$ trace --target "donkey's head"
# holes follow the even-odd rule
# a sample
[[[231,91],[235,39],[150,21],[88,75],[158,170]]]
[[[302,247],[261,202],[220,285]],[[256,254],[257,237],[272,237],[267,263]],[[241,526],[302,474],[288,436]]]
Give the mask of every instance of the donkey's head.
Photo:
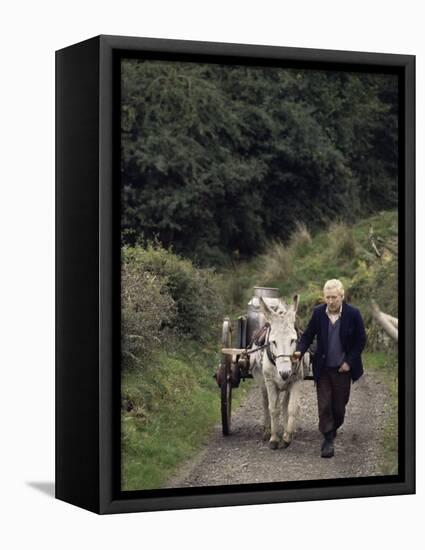
[[[260,300],[260,309],[266,320],[270,325],[269,342],[269,351],[267,354],[270,362],[275,365],[278,374],[283,380],[287,380],[292,373],[292,362],[291,357],[296,348],[297,334],[295,328],[296,313],[299,301],[299,295],[295,295],[293,303],[289,305],[283,304],[281,308],[278,308],[278,312],[273,311],[261,297]]]

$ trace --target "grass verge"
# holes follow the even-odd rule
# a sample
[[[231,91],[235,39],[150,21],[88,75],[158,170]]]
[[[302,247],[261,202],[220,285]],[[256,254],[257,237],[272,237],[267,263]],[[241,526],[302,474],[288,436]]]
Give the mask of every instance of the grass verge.
[[[122,413],[122,468],[121,472],[122,490],[141,490],[161,488],[182,461],[192,456],[207,438],[213,427],[220,419],[220,391],[212,375],[219,360],[217,352],[196,348],[192,345],[190,351],[162,352],[157,354],[148,367],[141,372],[128,370],[122,374],[122,394],[132,405],[132,411]],[[247,388],[242,386],[233,392],[233,401],[235,408],[246,394]]]
[[[384,428],[384,437],[383,441],[384,453],[384,459],[380,467],[383,475],[396,475],[398,472],[398,374],[397,369],[398,359],[396,353],[374,352],[368,352],[363,355],[366,370],[374,372],[382,379],[388,389],[389,399],[385,405],[387,414],[386,415],[387,419]]]

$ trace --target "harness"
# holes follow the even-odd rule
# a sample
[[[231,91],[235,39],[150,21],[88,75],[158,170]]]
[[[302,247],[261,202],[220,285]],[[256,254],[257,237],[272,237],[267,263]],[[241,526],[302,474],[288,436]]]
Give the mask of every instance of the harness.
[[[281,357],[287,358],[291,359],[292,364],[298,364],[296,369],[292,372],[291,376],[297,374],[301,364],[301,361],[296,361],[292,360],[292,354],[284,354],[274,355],[270,348],[271,342],[269,340],[271,330],[271,326],[269,322],[267,322],[254,333],[250,343],[245,349],[243,353],[247,355],[261,350],[266,349],[267,356],[271,363],[276,367],[276,360]],[[247,350],[253,345],[256,345],[257,347],[251,350]]]

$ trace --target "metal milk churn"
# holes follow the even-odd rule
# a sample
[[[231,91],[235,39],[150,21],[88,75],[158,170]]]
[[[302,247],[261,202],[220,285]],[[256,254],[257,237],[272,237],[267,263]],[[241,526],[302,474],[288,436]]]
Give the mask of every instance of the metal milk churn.
[[[279,288],[261,287],[254,287],[254,295],[248,303],[247,312],[247,343],[249,343],[255,331],[266,322],[264,317],[259,308],[260,305],[259,299],[261,296],[268,306],[272,308],[277,308],[279,305]]]

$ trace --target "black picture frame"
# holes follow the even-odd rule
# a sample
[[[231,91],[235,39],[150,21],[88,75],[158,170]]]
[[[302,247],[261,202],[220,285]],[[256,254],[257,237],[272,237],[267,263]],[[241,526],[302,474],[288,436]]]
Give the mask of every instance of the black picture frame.
[[[405,494],[415,492],[415,231],[415,56],[405,55],[338,51],[111,36],[99,36],[56,52],[56,498],[101,514],[128,512]],[[178,489],[122,493],[119,484],[119,449],[120,371],[119,336],[120,332],[119,259],[119,162],[119,117],[116,106],[119,89],[117,67],[123,55],[143,55],[151,58],[254,63],[340,70],[361,70],[391,72],[399,76],[400,107],[399,190],[400,245],[399,252],[399,292],[400,308],[399,371],[399,475],[379,478],[338,479],[333,482],[326,481]]]

